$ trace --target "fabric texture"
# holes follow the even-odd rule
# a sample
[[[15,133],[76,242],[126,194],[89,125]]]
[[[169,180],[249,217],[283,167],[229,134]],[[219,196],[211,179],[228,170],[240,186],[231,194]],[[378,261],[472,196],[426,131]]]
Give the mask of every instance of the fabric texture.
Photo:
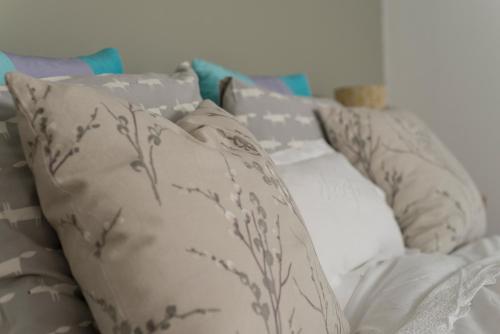
[[[140,106],[102,94],[89,88],[53,84],[16,74],[9,74],[7,80],[18,105],[19,127],[26,156],[34,174],[43,209],[49,221],[57,231],[74,274],[88,300],[101,333],[145,333],[168,329],[172,333],[272,333],[295,332],[318,333],[348,333],[348,326],[320,267],[307,231],[287,190],[279,178],[271,161],[250,133],[230,115],[209,101],[203,102],[196,111],[175,123],[161,117],[154,117]]]
[[[367,334],[376,333],[394,333],[401,334],[426,333],[445,334],[449,333],[460,334],[492,334],[498,332],[498,319],[500,315],[500,305],[497,301],[500,297],[500,236],[493,236],[489,238],[482,238],[469,244],[461,249],[450,254],[424,254],[414,250],[403,256],[379,263],[372,262],[363,267],[364,271],[345,309],[353,333]]]
[[[334,290],[346,274],[372,259],[387,259],[404,254],[403,238],[391,208],[386,204],[384,192],[357,171],[344,156],[336,152],[322,139],[298,149],[288,149],[270,156],[278,167],[279,173],[299,208],[312,239],[320,261],[327,277]],[[304,151],[311,152],[310,157],[299,161],[287,162],[301,155],[304,156]],[[320,150],[324,151],[321,155],[315,156]],[[357,247],[352,247],[354,241]]]
[[[0,85],[5,85],[4,77],[6,73],[13,71],[18,71],[39,78],[57,76],[69,76],[86,75],[108,73],[115,74],[119,74],[123,73],[123,68],[121,58],[118,50],[113,48],[107,48],[93,54],[89,55],[72,58],[51,58],[45,57],[23,56],[5,52],[0,52]]]
[[[21,334],[44,333],[95,333],[91,327],[92,319],[88,307],[84,301],[71,275],[56,234],[42,214],[32,174],[27,165],[20,142],[15,109],[12,99],[5,86],[0,86],[0,294],[0,308],[2,316],[0,323],[0,332]],[[176,119],[193,110],[201,100],[196,75],[186,62],[171,76],[160,74],[134,75],[116,75],[77,77],[69,79],[59,77],[46,79],[51,81],[59,80],[63,82],[95,87],[109,94],[122,97],[141,105],[154,117],[169,117]]]
[[[255,84],[260,87],[279,93],[288,95],[311,96],[311,90],[307,76],[301,73],[282,76],[249,76],[236,71],[233,71],[216,64],[200,59],[196,59],[192,61],[192,65],[198,76],[200,81],[200,89],[203,98],[211,100],[220,106],[220,81],[227,77],[233,77],[248,84]]]
[[[260,145],[269,152],[275,152],[289,148],[299,148],[309,142],[324,138],[321,126],[314,113],[315,109],[339,105],[334,100],[308,97],[300,97],[281,94],[251,85],[245,83],[236,79],[232,78],[222,82],[222,107],[235,116],[241,122],[249,128],[259,141]]]
[[[404,236],[406,245],[427,252],[440,252],[447,253],[460,246],[483,235],[486,227],[486,214],[480,193],[465,169],[432,132],[413,114],[399,110],[378,110],[359,108],[336,107],[320,110],[319,114],[325,126],[329,140],[334,147],[341,152],[366,176],[385,191],[387,201],[393,209]]]

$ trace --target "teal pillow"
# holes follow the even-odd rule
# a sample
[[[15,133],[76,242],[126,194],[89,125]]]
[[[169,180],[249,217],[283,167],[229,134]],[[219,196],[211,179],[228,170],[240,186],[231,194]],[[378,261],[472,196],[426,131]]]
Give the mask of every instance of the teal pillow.
[[[54,76],[77,76],[107,73],[114,74],[123,74],[123,68],[121,58],[118,50],[113,48],[106,48],[96,53],[89,55],[71,58],[56,58],[29,56],[23,56],[5,52],[0,52],[0,85],[5,84],[4,77],[6,73],[13,71],[17,71],[39,78]]]
[[[220,99],[219,84],[221,80],[227,77],[233,77],[245,83],[257,85],[269,90],[288,95],[307,96],[312,96],[311,91],[307,75],[303,74],[294,74],[276,77],[272,76],[250,76],[234,71],[225,68],[219,65],[200,59],[196,59],[192,61],[192,66],[199,78],[200,90],[201,94],[204,99],[209,99],[220,105]]]
[[[302,73],[292,74],[284,76],[278,78],[283,81],[286,86],[290,89],[293,95],[300,96],[312,96],[312,93],[307,75]]]
[[[107,48],[90,55],[77,57],[81,60],[88,64],[88,66],[92,69],[94,74],[102,74],[106,73],[111,74],[123,74],[123,67],[121,57],[118,49],[114,48]]]

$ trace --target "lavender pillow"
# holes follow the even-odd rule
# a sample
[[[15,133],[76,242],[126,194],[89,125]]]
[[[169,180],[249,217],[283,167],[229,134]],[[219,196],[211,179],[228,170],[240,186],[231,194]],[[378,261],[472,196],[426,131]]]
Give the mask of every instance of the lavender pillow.
[[[66,76],[87,75],[108,73],[113,74],[119,74],[123,73],[123,68],[121,58],[118,50],[113,48],[106,48],[96,53],[89,55],[70,58],[54,58],[30,56],[23,56],[5,52],[0,52],[0,85],[5,85],[4,77],[6,73],[13,71],[21,72],[37,78],[60,76]]]

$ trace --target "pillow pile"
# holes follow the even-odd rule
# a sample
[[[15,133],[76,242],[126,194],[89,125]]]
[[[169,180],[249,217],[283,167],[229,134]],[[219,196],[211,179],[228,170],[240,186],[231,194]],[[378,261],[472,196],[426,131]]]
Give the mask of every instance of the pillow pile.
[[[106,49],[94,55],[68,59],[25,57],[0,52],[0,75],[16,69],[32,76],[12,72],[5,77],[17,107],[17,115],[6,86],[0,86],[0,185],[0,255],[0,308],[2,312],[0,331],[95,334],[94,321],[102,334],[137,334],[167,331],[174,333],[349,333],[349,327],[330,285],[340,287],[345,275],[369,261],[390,258],[404,254],[404,244],[429,252],[448,252],[484,233],[485,214],[480,195],[467,172],[421,121],[407,112],[344,108],[331,99],[312,98],[307,76],[301,74],[278,77],[251,77],[199,59],[181,65],[174,74],[106,75],[68,78],[72,75],[122,73],[122,63],[116,49]],[[222,105],[229,114],[210,101],[201,102],[202,96]],[[326,144],[324,130],[335,150]],[[350,293],[341,293],[343,303]],[[40,80],[33,77],[58,76]]]
[[[331,144],[346,156],[357,169],[385,191],[388,202],[393,208],[408,247],[417,248],[423,251],[448,253],[459,246],[477,238],[484,234],[486,224],[485,211],[480,193],[465,169],[433,133],[413,114],[398,110],[377,110],[358,108],[333,107],[320,110],[319,114],[324,124]]]
[[[279,93],[288,95],[311,96],[311,91],[306,74],[293,74],[279,77],[265,76],[250,76],[234,71],[225,68],[219,65],[200,59],[196,59],[192,61],[192,66],[199,77],[201,94],[204,99],[209,99],[220,105],[220,92],[219,87],[222,80],[227,77],[233,77],[248,84],[256,84],[260,87]]]
[[[42,214],[32,174],[29,169],[21,147],[14,105],[6,86],[0,86],[0,294],[0,304],[3,319],[0,323],[0,332],[31,333],[94,333],[92,326],[92,317],[72,277],[55,232],[46,221]],[[124,98],[142,107],[153,117],[166,117],[172,119],[177,119],[194,110],[201,100],[196,75],[187,63],[180,66],[173,75],[154,74],[136,75],[112,75],[77,77],[63,81],[64,85],[68,83],[95,87],[106,93]],[[52,81],[62,79],[58,77],[46,79]]]
[[[10,90],[16,98],[19,114],[19,127],[26,156],[35,176],[43,210],[58,233],[74,274],[82,288],[102,333],[150,333],[167,329],[173,333],[270,333],[293,332],[322,333],[349,333],[348,325],[320,268],[306,229],[286,188],[277,175],[273,164],[251,134],[228,114],[207,100],[198,109],[175,124],[162,117],[155,117],[140,106],[99,93],[89,88],[53,84],[12,73],[8,78]]]
[[[320,123],[317,119],[314,110],[339,105],[332,99],[308,98],[283,95],[241,82],[234,78],[223,81],[222,101],[223,108],[235,115],[257,138],[262,147],[272,154],[272,158],[279,166],[279,170],[291,192],[310,232],[320,260],[330,282],[335,287],[339,284],[343,275],[364,263],[375,258],[384,258],[401,255],[404,251],[402,237],[392,212],[385,202],[383,192],[360,174],[343,157],[332,150],[325,142]]]

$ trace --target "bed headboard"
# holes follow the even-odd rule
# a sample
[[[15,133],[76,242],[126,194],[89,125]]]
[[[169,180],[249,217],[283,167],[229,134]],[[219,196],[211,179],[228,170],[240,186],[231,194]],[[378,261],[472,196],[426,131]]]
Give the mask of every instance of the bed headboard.
[[[380,10],[380,1],[352,0],[271,0],[214,0],[207,1],[193,0],[87,0],[83,1],[39,0],[2,0],[0,11],[0,50],[29,55],[62,56],[71,56],[90,53],[104,47],[112,46],[120,49],[127,72],[169,72],[182,60],[201,57],[247,73],[256,74],[280,74],[292,72],[305,72],[309,74],[315,94],[331,96],[333,88],[342,85],[377,83],[382,81],[382,64]]]

